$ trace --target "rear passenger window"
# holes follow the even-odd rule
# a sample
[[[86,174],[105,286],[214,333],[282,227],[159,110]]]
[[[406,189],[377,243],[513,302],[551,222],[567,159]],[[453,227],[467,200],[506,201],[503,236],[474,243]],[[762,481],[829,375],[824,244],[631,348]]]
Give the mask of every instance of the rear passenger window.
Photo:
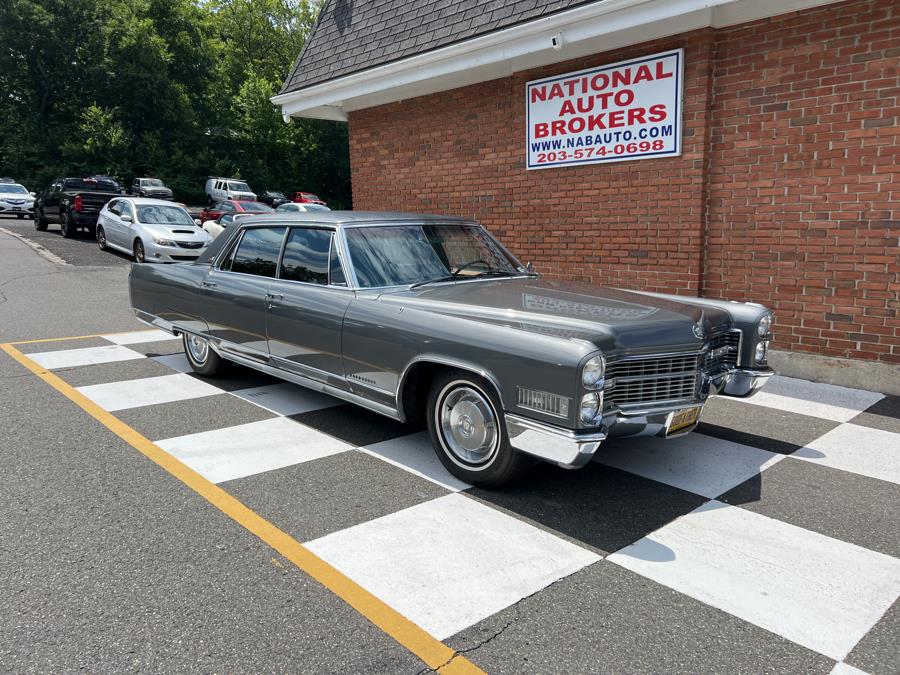
[[[231,262],[230,271],[266,277],[275,277],[285,228],[260,228],[246,230]]]
[[[283,257],[280,278],[288,280],[324,285],[328,284],[329,252],[331,240],[331,231],[327,230],[306,228],[293,228],[290,232]]]
[[[335,238],[332,236],[329,263],[330,284],[338,286],[347,286],[346,281],[338,252],[335,243]]]

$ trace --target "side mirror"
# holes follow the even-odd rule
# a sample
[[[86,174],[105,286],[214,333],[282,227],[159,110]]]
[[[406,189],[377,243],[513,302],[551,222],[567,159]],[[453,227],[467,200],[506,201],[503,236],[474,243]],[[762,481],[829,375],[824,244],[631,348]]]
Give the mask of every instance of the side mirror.
[[[120,221],[128,223],[132,222],[132,218],[130,215],[124,214],[120,216]]]
[[[33,191],[32,190],[29,194],[33,197],[36,196],[36,193]]]
[[[195,218],[193,222],[198,227],[202,225],[202,221],[198,218]]]
[[[534,273],[535,269],[533,263],[529,261],[528,263],[527,261],[525,268],[528,273]]]

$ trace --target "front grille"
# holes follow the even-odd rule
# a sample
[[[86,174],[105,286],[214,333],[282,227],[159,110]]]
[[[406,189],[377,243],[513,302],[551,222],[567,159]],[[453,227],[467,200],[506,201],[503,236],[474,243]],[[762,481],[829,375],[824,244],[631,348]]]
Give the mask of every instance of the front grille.
[[[703,370],[706,374],[714,375],[736,367],[741,335],[739,331],[731,331],[712,336],[704,359]]]
[[[610,364],[607,369],[606,375],[605,400],[611,404],[620,405],[631,405],[693,398],[696,391],[699,353],[663,357],[653,356],[626,360]]]
[[[667,401],[694,400],[698,395],[699,375],[717,375],[736,366],[740,344],[740,331],[728,331],[711,336],[705,350],[701,352],[664,356],[652,355],[608,363],[606,372],[605,401],[607,406],[652,404]]]
[[[205,246],[205,242],[183,242],[178,241],[174,242],[181,248],[190,249],[197,249],[201,248]]]

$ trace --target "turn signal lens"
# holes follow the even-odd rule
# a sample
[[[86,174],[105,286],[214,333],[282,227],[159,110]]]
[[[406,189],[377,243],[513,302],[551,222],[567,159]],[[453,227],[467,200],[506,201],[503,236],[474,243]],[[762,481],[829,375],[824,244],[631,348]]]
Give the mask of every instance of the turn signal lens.
[[[756,363],[762,363],[766,360],[767,356],[767,351],[768,343],[764,341],[757,343],[754,354]]]
[[[601,388],[603,385],[603,379],[605,371],[605,358],[602,356],[597,356],[589,360],[585,365],[582,372],[582,383],[585,388],[590,389]]]
[[[758,336],[763,337],[769,334],[771,330],[772,318],[773,318],[771,314],[768,314],[762,317],[758,325]]]
[[[597,393],[589,393],[582,397],[580,405],[580,418],[583,423],[588,424],[592,423],[599,413],[601,402],[601,395]]]

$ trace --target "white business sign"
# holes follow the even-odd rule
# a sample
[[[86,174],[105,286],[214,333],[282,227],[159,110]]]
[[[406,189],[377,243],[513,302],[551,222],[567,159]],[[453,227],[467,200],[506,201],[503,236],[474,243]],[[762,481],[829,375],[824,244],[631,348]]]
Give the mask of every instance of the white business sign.
[[[526,86],[527,169],[674,156],[681,155],[683,67],[683,49],[528,82]]]

